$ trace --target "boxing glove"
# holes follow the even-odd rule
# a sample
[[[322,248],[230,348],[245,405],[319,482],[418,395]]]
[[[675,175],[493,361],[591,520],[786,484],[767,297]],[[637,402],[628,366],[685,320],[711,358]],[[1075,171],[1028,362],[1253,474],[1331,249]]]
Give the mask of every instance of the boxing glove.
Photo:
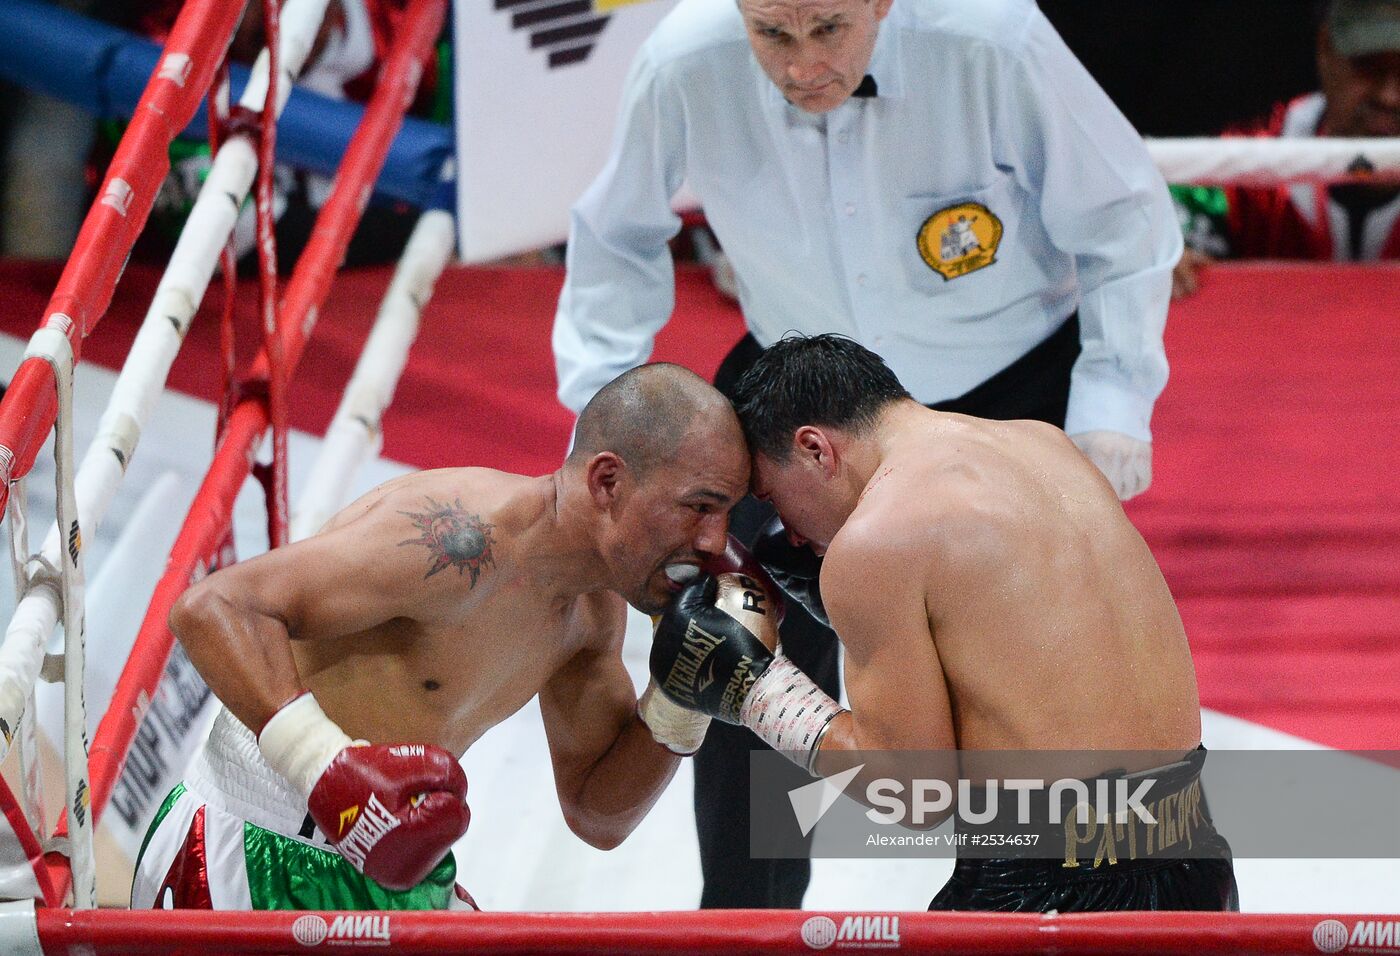
[[[760,738],[811,772],[824,733],[843,708],[777,650],[777,622],[772,599],[759,581],[744,574],[704,575],[685,588],[658,623],[649,664],[653,678],[662,693],[678,705],[754,731]]]
[[[740,723],[739,710],[754,682],[772,662],[777,644],[777,627],[772,600],[759,582],[744,574],[726,573],[718,575],[704,574],[687,586],[662,616],[655,632],[650,658],[651,674],[663,693],[675,703],[732,724]]]
[[[456,758],[440,747],[417,743],[382,745],[353,740],[323,713],[312,694],[305,692],[278,710],[258,734],[258,745],[269,765],[306,798],[310,815],[332,845],[354,868],[390,890],[406,890],[424,880],[466,831],[471,817],[466,801],[467,780]]]
[[[738,574],[745,575],[757,581],[767,596],[773,618],[777,625],[782,625],[786,611],[782,590],[777,586],[764,567],[733,534],[727,536],[726,547],[722,554],[708,556],[702,561],[701,570],[711,575]]]
[[[816,620],[827,628],[831,626],[821,596],[819,581],[822,559],[807,546],[793,546],[780,519],[775,515],[755,539],[752,556],[787,599],[801,605]]]

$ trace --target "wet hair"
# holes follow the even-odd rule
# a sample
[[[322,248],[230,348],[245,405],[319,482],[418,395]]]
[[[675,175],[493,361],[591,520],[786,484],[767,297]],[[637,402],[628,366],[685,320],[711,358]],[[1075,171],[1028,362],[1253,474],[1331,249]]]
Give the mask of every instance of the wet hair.
[[[701,377],[683,367],[667,363],[653,363],[624,372],[599,391],[581,412],[576,426],[574,447],[568,457],[571,464],[583,464],[600,452],[610,451],[618,455],[636,475],[644,475],[657,465],[678,459],[681,445],[695,416],[724,406],[724,398]]]
[[[794,432],[803,425],[830,426],[858,433],[874,425],[889,403],[912,398],[882,358],[848,337],[832,334],[786,337],[764,350],[750,369],[735,384],[730,394],[751,452],[760,453],[777,462],[786,462],[791,455]]]

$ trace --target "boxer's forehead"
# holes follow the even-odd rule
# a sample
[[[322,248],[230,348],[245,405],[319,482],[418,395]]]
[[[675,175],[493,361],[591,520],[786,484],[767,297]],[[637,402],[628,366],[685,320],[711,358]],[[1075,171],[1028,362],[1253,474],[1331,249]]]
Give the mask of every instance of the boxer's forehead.
[[[704,497],[726,506],[734,504],[748,492],[750,475],[749,459],[745,452],[736,456],[723,454],[707,455],[702,452],[682,463],[680,479],[682,497]]]
[[[704,456],[727,470],[742,471],[746,481],[749,464],[749,455],[742,428],[731,407],[727,403],[706,413],[695,416],[689,424],[679,450],[680,457]]]
[[[761,452],[757,452],[752,457],[750,480],[750,493],[761,500],[770,498],[775,485],[780,485],[785,474],[785,464],[772,458]]]
[[[680,498],[704,497],[717,503],[732,505],[747,492],[750,470],[749,455],[740,435],[736,435],[731,429],[722,427],[693,429],[689,432],[668,472]]]

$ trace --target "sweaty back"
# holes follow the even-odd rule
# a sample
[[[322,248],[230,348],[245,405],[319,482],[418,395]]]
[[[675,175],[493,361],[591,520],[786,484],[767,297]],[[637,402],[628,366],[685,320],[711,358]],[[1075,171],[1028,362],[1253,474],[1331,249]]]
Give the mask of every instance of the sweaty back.
[[[901,526],[927,525],[936,559],[927,582],[931,627],[953,701],[961,748],[1187,749],[1199,742],[1199,704],[1186,637],[1171,594],[1145,542],[1127,518],[1107,482],[1058,429],[1032,422],[993,423],[954,416],[913,436],[886,460],[892,475],[867,497]]]

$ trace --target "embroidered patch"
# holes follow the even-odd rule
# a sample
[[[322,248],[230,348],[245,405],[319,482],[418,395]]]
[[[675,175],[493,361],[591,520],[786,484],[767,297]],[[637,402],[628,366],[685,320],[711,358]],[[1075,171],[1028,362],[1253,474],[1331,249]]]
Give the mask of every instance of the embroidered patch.
[[[988,266],[996,261],[995,255],[1003,233],[1002,221],[985,206],[979,203],[968,202],[944,208],[930,215],[920,227],[915,241],[922,260],[947,281]]]

